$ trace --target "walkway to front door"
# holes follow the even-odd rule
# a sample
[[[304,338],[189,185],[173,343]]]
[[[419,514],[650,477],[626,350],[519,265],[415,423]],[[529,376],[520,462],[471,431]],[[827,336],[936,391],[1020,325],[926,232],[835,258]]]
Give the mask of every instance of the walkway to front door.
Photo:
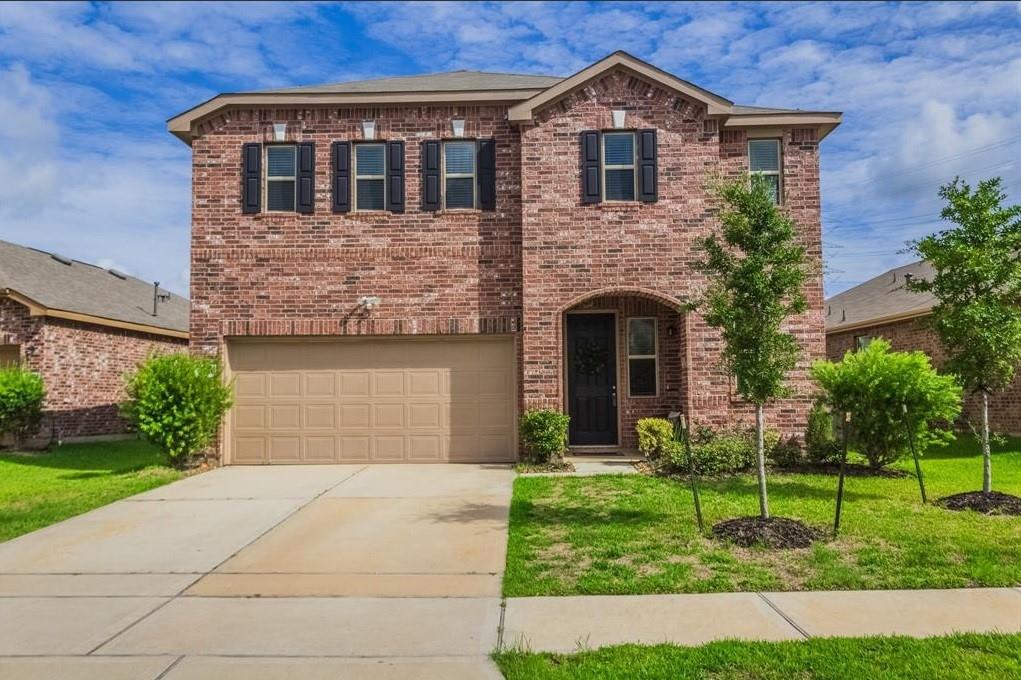
[[[568,409],[570,417],[569,444],[575,446],[614,446],[618,444],[616,323],[616,315],[612,313],[584,312],[566,315]]]

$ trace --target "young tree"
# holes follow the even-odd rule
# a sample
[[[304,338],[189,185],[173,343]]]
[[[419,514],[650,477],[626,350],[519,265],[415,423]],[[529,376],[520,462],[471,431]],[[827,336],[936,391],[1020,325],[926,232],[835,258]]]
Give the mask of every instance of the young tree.
[[[786,376],[795,366],[801,350],[794,336],[780,330],[787,317],[804,312],[808,305],[802,288],[807,274],[805,248],[795,243],[795,224],[775,205],[769,187],[755,178],[746,176],[738,180],[722,183],[715,191],[724,204],[721,215],[722,241],[716,235],[706,236],[701,245],[705,256],[698,267],[709,276],[710,286],[700,306],[707,324],[721,329],[724,344],[723,363],[735,378],[738,395],[755,406],[757,464],[761,519],[770,519],[765,470],[764,433],[764,405],[772,399],[788,395],[790,391],[785,384]]]
[[[1005,206],[1000,177],[980,182],[975,190],[957,177],[939,191],[946,204],[940,216],[956,225],[913,243],[914,250],[932,265],[934,273],[931,279],[915,278],[907,283],[908,290],[932,292],[937,301],[930,320],[948,355],[946,368],[959,376],[966,388],[981,395],[981,444],[983,459],[983,493],[990,493],[992,486],[988,401],[990,393],[1010,385],[1021,356],[1021,205]]]

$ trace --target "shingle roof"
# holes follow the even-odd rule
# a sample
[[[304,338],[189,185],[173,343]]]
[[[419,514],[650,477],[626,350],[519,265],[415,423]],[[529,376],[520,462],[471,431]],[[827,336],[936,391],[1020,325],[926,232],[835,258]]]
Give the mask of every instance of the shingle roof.
[[[171,293],[169,300],[158,305],[158,316],[152,316],[153,288],[152,283],[73,259],[67,265],[48,252],[0,240],[0,291],[11,290],[46,308],[187,333],[189,326],[189,300]]]
[[[561,81],[561,77],[520,74],[496,73],[477,71],[459,70],[455,71],[411,76],[404,76],[265,90],[257,91],[264,94],[283,93],[295,94],[308,93],[386,93],[409,92],[440,92],[533,89],[545,89]]]
[[[843,328],[860,326],[871,322],[909,314],[925,314],[935,305],[935,298],[929,293],[919,293],[908,291],[905,286],[906,274],[921,278],[931,278],[935,272],[927,261],[918,261],[890,270],[870,280],[827,299],[825,303],[825,325],[827,332],[839,330]]]

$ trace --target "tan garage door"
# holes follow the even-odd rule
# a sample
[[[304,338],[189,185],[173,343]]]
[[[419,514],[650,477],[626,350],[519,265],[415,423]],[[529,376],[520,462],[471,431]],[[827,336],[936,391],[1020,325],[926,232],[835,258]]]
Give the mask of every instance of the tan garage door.
[[[515,459],[515,356],[512,337],[387,339],[295,340],[240,340],[230,343],[228,357],[235,388],[235,402],[228,425],[228,461],[235,464],[280,463],[510,461]]]

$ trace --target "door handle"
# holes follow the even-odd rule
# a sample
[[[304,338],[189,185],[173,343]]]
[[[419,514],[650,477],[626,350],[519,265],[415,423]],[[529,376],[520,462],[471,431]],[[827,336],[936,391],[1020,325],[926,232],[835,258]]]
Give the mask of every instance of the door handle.
[[[612,384],[611,389],[611,404],[613,407],[617,407],[617,397],[616,386]]]

